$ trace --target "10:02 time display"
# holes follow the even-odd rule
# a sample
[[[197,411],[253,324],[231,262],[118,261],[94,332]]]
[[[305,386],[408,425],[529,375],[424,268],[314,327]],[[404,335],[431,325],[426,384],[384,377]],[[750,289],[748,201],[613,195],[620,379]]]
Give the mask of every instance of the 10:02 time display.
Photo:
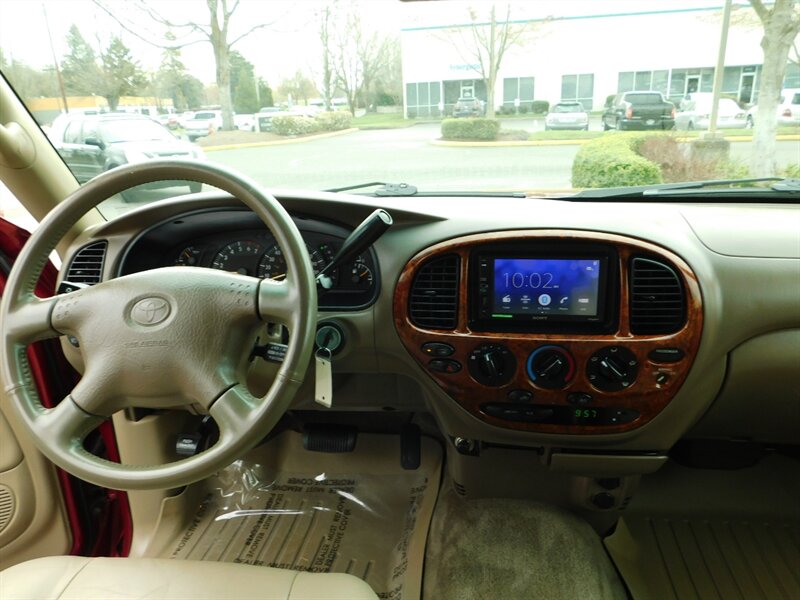
[[[534,272],[527,274],[518,272],[503,274],[506,289],[512,287],[516,289],[520,289],[524,287],[528,287],[532,289],[556,289],[560,286],[553,284],[554,274],[547,272],[542,273]]]

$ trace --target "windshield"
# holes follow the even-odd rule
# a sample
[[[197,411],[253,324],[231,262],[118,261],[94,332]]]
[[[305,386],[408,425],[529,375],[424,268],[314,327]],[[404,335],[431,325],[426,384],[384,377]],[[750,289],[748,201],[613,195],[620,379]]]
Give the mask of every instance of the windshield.
[[[45,132],[59,115],[126,113],[148,116],[154,121],[107,123],[101,128],[111,141],[141,141],[142,148],[111,159],[109,147],[62,148],[63,138],[51,141],[81,184],[121,161],[149,160],[166,154],[146,147],[149,141],[168,140],[164,127],[183,143],[183,154],[227,166],[272,189],[334,189],[371,182],[407,183],[422,192],[521,192],[533,195],[572,194],[587,188],[635,186],[686,181],[800,174],[800,112],[779,100],[793,98],[800,87],[798,3],[774,2],[765,5],[784,26],[768,28],[748,1],[737,2],[726,20],[722,1],[700,4],[693,0],[518,1],[514,2],[290,1],[117,0],[0,0],[0,69]],[[107,205],[110,216],[148,202],[199,189],[186,185],[132,193]],[[585,112],[588,118],[547,118],[548,113]],[[721,98],[719,114],[709,115],[714,96]],[[702,144],[708,137],[728,139],[730,144]],[[727,30],[727,49],[719,49],[722,31]],[[692,117],[689,106],[703,107],[698,119]],[[773,44],[777,31],[787,38]],[[84,130],[69,135],[90,138]]]
[[[558,104],[553,108],[552,112],[562,113],[579,112],[583,112],[584,110],[582,105],[578,104]]]
[[[175,137],[161,125],[148,119],[124,119],[120,120],[104,120],[100,122],[99,127],[102,140],[107,143],[133,142],[150,141],[175,141]]]

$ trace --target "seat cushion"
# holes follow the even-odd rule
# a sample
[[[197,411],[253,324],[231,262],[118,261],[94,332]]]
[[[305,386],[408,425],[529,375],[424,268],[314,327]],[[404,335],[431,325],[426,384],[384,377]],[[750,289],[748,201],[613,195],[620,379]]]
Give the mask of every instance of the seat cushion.
[[[376,600],[377,596],[365,582],[351,575],[330,573],[310,573],[241,564],[160,559],[96,558],[58,556],[36,559],[18,564],[0,573],[0,599],[7,600],[116,600],[124,599],[177,600]]]

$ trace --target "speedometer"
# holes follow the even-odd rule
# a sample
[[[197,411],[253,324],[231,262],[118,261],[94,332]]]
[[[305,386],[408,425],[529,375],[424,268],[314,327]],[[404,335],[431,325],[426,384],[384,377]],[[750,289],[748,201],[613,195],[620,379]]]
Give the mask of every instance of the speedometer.
[[[215,256],[212,262],[211,266],[216,269],[235,272],[246,275],[252,275],[256,272],[257,258],[263,251],[263,246],[257,242],[251,241],[237,241],[224,246]]]
[[[283,279],[286,277],[287,267],[285,258],[283,252],[277,244],[270,247],[262,257],[258,264],[257,276],[262,278],[279,279]],[[307,245],[306,246],[315,276],[325,267],[326,261],[322,254],[317,250]]]

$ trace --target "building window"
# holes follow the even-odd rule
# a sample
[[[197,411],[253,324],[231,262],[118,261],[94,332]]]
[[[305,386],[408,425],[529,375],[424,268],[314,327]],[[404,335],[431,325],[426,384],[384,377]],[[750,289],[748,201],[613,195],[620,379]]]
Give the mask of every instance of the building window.
[[[800,88],[800,65],[795,63],[791,63],[787,65],[784,79],[783,88]]]
[[[714,67],[708,67],[706,68],[682,69],[673,69],[671,72],[668,99],[674,103],[679,104],[688,94],[696,92],[713,92]]]
[[[437,117],[441,115],[440,101],[441,101],[441,82],[424,82],[422,83],[410,83],[406,84],[406,106],[408,118],[425,117]]]
[[[471,79],[469,80],[452,80],[443,82],[444,94],[444,114],[447,116],[452,115],[453,109],[455,104],[460,97],[475,97],[485,102],[487,97],[485,82],[481,79]]]
[[[657,70],[655,71],[620,72],[618,76],[618,92],[637,91],[660,91],[666,95],[668,91],[669,79],[669,70]]]
[[[503,107],[507,109],[514,109],[516,106],[516,101],[519,100],[519,107],[525,107],[526,111],[532,109],[531,105],[534,99],[534,77],[519,77],[517,78],[505,78],[503,81]]]
[[[562,75],[561,100],[580,101],[587,112],[593,108],[594,81],[594,74],[582,74],[578,75]]]

